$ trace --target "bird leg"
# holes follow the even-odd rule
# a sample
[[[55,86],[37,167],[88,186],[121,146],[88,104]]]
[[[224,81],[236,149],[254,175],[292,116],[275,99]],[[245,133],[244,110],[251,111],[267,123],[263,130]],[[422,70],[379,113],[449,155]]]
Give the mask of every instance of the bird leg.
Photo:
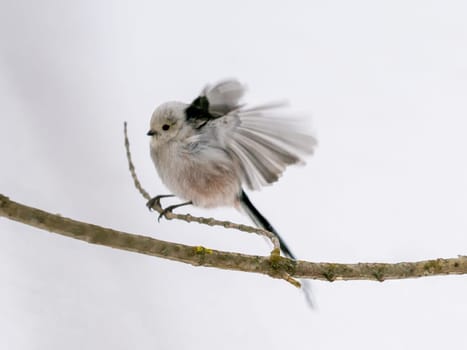
[[[164,216],[168,213],[172,213],[172,212],[174,209],[179,207],[193,204],[192,201],[187,201],[189,202],[186,202],[175,205],[168,206],[167,208],[163,209],[158,218],[158,223],[163,215]]]
[[[174,197],[174,195],[170,194],[166,195],[159,195],[150,199],[146,204],[146,205],[150,211],[152,210],[155,205],[161,207],[160,200],[161,198]]]

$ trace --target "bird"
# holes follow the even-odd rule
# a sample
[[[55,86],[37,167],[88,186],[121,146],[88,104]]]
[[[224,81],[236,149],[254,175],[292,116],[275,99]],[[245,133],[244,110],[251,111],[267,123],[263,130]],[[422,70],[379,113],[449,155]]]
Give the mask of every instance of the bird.
[[[287,257],[296,260],[295,256],[284,240],[270,223],[253,204],[245,192],[245,188],[254,191],[276,182],[288,166],[296,164],[304,164],[304,157],[313,154],[317,145],[317,139],[304,129],[302,119],[293,118],[283,109],[287,106],[282,102],[259,105],[250,107],[242,102],[247,87],[235,79],[225,79],[216,83],[206,85],[198,96],[190,103],[174,101],[166,102],[157,107],[153,112],[147,134],[150,138],[150,154],[158,174],[164,185],[171,191],[171,195],[163,195],[152,198],[147,204],[150,209],[162,197],[175,196],[183,200],[183,203],[170,206],[164,209],[163,213],[185,205],[207,208],[222,207],[234,207],[247,215],[255,225],[272,233],[278,238],[281,252]]]

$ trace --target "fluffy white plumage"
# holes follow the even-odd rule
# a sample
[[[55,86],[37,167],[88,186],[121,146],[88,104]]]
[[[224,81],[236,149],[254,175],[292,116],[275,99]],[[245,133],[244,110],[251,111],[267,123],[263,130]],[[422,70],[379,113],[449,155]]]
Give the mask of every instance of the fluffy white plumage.
[[[278,180],[287,166],[302,162],[302,156],[313,152],[317,141],[310,135],[303,132],[303,127],[298,120],[289,118],[280,112],[284,104],[271,104],[249,108],[239,103],[246,89],[236,80],[225,80],[214,85],[205,87],[200,96],[190,104],[175,102],[164,103],[155,110],[151,118],[149,135],[151,135],[150,150],[154,164],[163,182],[173,194],[188,201],[179,205],[191,204],[202,207],[233,206],[245,212],[256,225],[263,228],[277,236],[281,251],[287,256],[295,260],[294,255],[281,237],[264,216],[255,208],[241,187],[245,186],[253,191]],[[301,281],[308,305],[313,305],[309,283]],[[157,197],[147,203],[150,207]]]
[[[302,156],[313,153],[317,141],[310,135],[303,132],[303,124],[280,113],[284,104],[272,104],[249,108],[239,103],[245,92],[244,86],[235,80],[226,80],[202,89],[201,96],[190,105],[179,102],[170,102],[162,104],[153,113],[150,124],[151,141],[150,146],[152,159],[163,182],[176,196],[193,202],[194,205],[204,207],[229,206],[239,207],[239,197],[242,192],[242,186],[255,190],[277,181],[287,166],[302,162]]]

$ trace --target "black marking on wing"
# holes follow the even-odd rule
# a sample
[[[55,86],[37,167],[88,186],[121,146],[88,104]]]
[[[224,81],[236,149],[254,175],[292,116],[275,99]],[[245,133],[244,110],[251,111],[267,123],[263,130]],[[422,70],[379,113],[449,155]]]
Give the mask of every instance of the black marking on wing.
[[[215,115],[209,112],[209,102],[206,96],[199,96],[187,107],[185,111],[186,117],[186,121],[190,123],[197,129],[199,129],[205,125],[209,121],[220,117],[220,115]]]

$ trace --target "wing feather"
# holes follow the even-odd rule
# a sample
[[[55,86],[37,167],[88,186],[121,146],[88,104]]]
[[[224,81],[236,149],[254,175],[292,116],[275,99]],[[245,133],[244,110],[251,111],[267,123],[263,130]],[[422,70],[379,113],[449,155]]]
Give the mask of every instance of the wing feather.
[[[206,86],[201,94],[209,101],[209,113],[216,116],[204,123],[199,131],[205,139],[216,139],[216,144],[222,147],[238,168],[243,184],[251,190],[257,190],[266,185],[276,182],[289,165],[304,163],[303,157],[312,154],[317,144],[316,140],[312,135],[305,132],[304,119],[290,117],[283,108],[286,104],[282,102],[272,103],[254,107],[244,107],[238,103],[246,90],[237,80],[226,80],[212,86]]]

